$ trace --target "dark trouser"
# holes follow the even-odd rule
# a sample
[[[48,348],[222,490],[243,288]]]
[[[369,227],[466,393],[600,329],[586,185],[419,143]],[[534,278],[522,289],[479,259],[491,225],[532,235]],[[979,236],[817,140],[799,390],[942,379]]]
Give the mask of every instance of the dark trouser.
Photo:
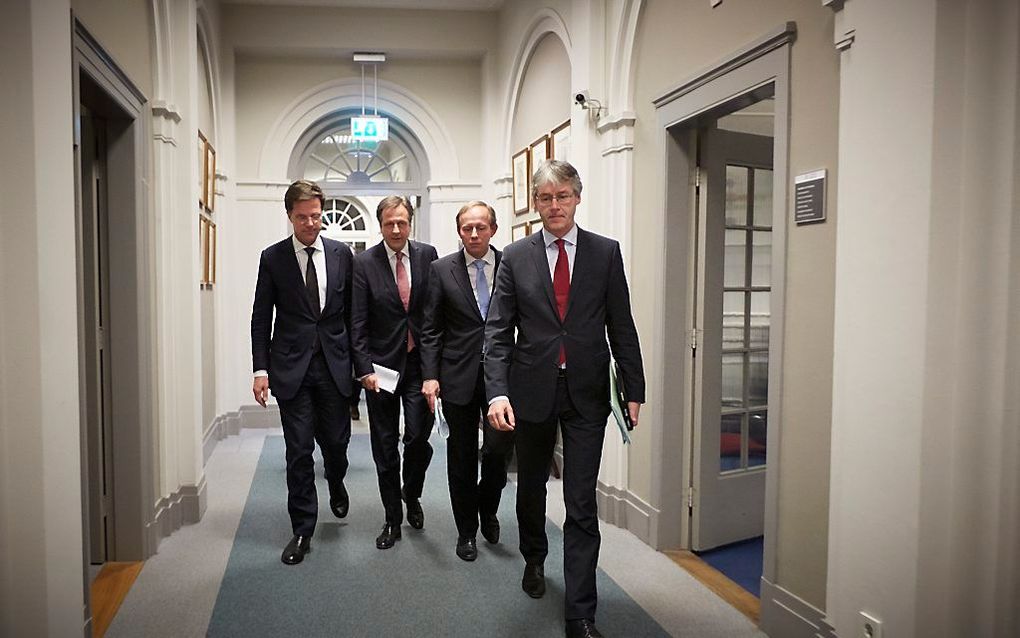
[[[376,466],[381,499],[385,510],[386,522],[395,525],[403,523],[403,507],[401,499],[401,482],[400,453],[398,449],[400,409],[403,405],[404,419],[403,489],[408,498],[419,498],[422,492],[425,474],[433,453],[432,448],[428,441],[433,426],[434,418],[421,391],[422,381],[420,359],[416,348],[408,353],[404,370],[394,395],[385,391],[366,392],[372,452]]]
[[[596,572],[600,543],[600,535],[597,514],[596,490],[606,423],[585,421],[576,411],[567,391],[567,379],[561,375],[557,383],[555,407],[549,418],[541,423],[518,421],[515,429],[518,464],[517,514],[520,531],[520,550],[528,564],[542,564],[548,552],[548,541],[545,530],[546,487],[559,424],[563,440],[563,489],[566,512],[564,537],[565,620],[594,619],[597,605]]]
[[[313,356],[297,394],[288,400],[278,399],[286,448],[286,477],[288,489],[288,507],[294,534],[309,537],[313,535],[317,519],[318,500],[315,485],[313,454],[315,442],[318,442],[323,455],[326,481],[331,487],[343,481],[348,468],[347,449],[351,434],[348,400],[340,394],[328,369],[324,356],[319,352]]]
[[[448,480],[452,507],[459,537],[472,538],[476,536],[479,525],[479,515],[495,514],[498,509],[502,490],[507,482],[507,466],[513,447],[513,432],[500,432],[491,427],[485,418],[487,407],[480,372],[478,386],[470,405],[458,405],[444,401],[442,406],[450,431],[447,447]],[[480,418],[483,422],[483,444],[481,452],[481,481],[478,480],[478,426]]]

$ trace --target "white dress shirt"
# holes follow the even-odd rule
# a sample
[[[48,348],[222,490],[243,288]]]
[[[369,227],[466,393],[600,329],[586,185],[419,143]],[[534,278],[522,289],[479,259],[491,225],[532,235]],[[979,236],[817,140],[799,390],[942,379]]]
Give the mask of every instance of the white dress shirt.
[[[555,275],[555,268],[559,255],[559,250],[555,242],[558,238],[543,227],[542,234],[545,245],[551,280],[553,280]],[[578,229],[575,223],[568,232],[562,237],[568,260],[568,267],[570,280],[572,281],[572,276],[575,259]]]
[[[490,299],[493,291],[495,264],[495,252],[490,246],[486,254],[481,258],[485,265],[483,269],[484,274],[490,295]],[[474,262],[478,260],[468,253],[467,249],[462,249],[464,255],[468,277],[475,299],[477,305],[478,300],[477,281],[477,268]]]
[[[413,284],[410,260],[408,251],[410,242],[406,241],[402,251],[402,262],[407,273],[409,288]],[[382,242],[388,257],[389,264],[395,281],[396,281],[396,267],[397,261],[396,256],[396,252],[392,250],[386,242]]]

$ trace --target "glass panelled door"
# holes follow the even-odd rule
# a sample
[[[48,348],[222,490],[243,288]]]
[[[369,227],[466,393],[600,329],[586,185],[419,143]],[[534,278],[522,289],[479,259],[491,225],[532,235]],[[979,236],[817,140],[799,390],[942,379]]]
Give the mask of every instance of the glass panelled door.
[[[698,198],[699,211],[695,330],[699,336],[695,364],[693,491],[692,506],[692,549],[703,550],[763,534],[765,473],[768,414],[768,370],[772,240],[772,137],[714,129],[702,132],[699,159],[702,178]]]

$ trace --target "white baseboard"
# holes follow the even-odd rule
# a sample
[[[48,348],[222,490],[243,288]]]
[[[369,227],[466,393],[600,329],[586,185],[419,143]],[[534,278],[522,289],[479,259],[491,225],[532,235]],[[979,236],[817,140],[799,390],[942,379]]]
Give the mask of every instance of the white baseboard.
[[[657,527],[658,511],[631,492],[598,482],[596,491],[599,519],[627,530],[634,534],[646,544],[655,547],[655,536],[654,531]]]
[[[156,504],[153,519],[153,523],[150,527],[150,541],[155,542],[151,547],[156,547],[161,539],[167,537],[183,525],[196,523],[201,519],[205,512],[207,504],[207,486],[204,474],[197,485],[185,485],[160,500]]]
[[[761,583],[761,596],[760,629],[772,638],[837,638],[834,628],[825,621],[825,613],[779,586],[772,583],[763,577]]]

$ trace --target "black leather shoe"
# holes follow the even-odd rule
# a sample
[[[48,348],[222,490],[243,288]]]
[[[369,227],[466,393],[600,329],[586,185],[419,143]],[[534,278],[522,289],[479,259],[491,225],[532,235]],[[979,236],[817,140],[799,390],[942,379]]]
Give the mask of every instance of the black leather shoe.
[[[395,542],[401,538],[401,533],[399,525],[395,525],[387,523],[383,526],[381,534],[376,538],[376,545],[378,549],[383,550],[391,548],[394,546]]]
[[[406,503],[406,515],[409,525],[413,528],[419,530],[423,528],[424,522],[424,515],[419,498],[407,498],[405,493],[402,490],[402,494]]]
[[[295,535],[285,547],[281,556],[281,560],[284,564],[293,565],[302,562],[305,554],[311,551],[310,541],[310,537]]]
[[[580,620],[571,620],[566,622],[566,638],[603,638],[603,636],[597,629],[593,620],[582,619]]]
[[[522,580],[522,589],[531,597],[536,599],[541,598],[544,594],[546,589],[544,575],[544,569],[543,565],[537,565],[528,564],[525,568]]]
[[[480,529],[482,535],[488,543],[495,544],[499,543],[500,533],[500,524],[495,514],[481,514]]]
[[[456,548],[456,555],[464,561],[472,561],[476,560],[478,554],[477,552],[476,539],[473,537],[467,538],[459,537]]]
[[[336,486],[330,488],[330,508],[333,514],[338,518],[345,518],[349,510],[349,495],[342,481]]]

